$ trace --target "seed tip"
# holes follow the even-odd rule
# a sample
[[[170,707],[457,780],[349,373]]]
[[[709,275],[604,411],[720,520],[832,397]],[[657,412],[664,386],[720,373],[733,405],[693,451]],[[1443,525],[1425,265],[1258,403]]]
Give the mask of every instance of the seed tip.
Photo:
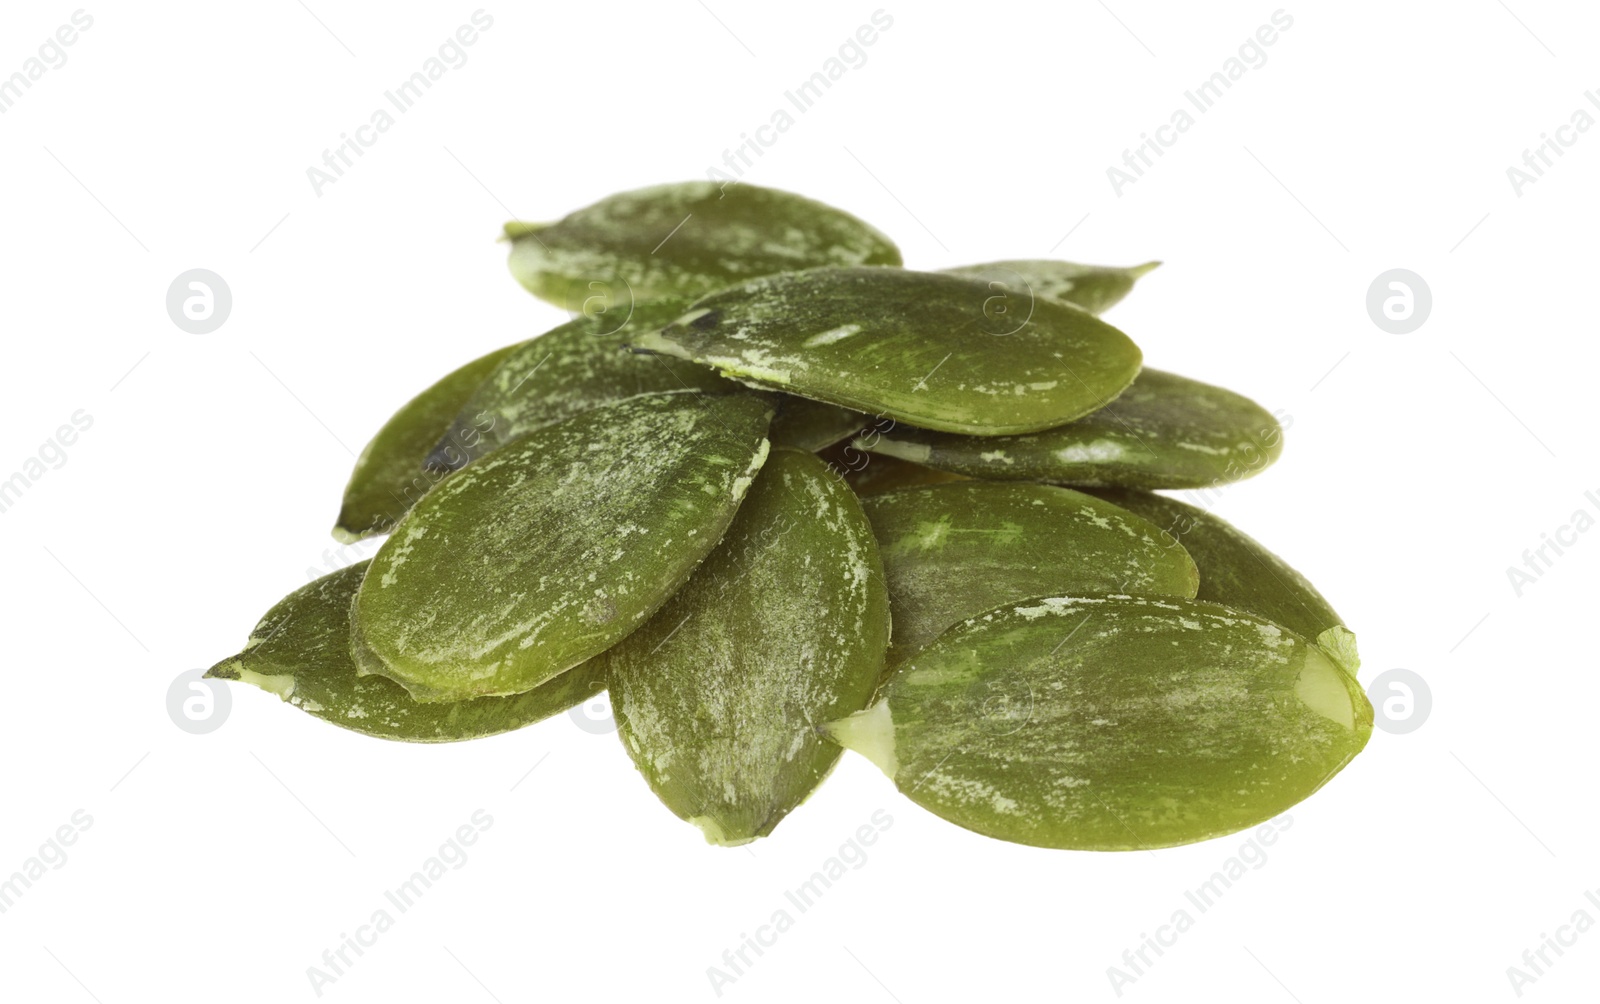
[[[688,820],[702,831],[708,844],[724,847],[734,847],[749,844],[758,838],[754,835],[740,836],[732,836],[726,830],[712,815],[691,816]]]

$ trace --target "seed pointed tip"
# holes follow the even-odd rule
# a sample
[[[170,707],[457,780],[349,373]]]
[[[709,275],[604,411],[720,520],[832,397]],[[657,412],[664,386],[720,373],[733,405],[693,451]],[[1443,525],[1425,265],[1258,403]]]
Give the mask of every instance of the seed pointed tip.
[[[504,224],[502,234],[499,240],[506,241],[514,241],[523,237],[531,235],[550,226],[550,223],[534,223],[522,221],[510,221]]]
[[[1153,260],[1143,264],[1131,267],[1127,270],[1135,279],[1140,278],[1162,265],[1163,263],[1158,260]]]
[[[746,845],[759,838],[755,835],[731,833],[714,817],[709,815],[690,817],[689,821],[701,830],[708,844],[723,847],[734,847]]]

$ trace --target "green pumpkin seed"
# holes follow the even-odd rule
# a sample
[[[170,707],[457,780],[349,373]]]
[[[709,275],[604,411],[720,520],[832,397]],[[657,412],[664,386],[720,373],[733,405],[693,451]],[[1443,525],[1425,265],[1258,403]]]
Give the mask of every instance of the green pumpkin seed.
[[[511,697],[489,697],[447,704],[415,702],[402,686],[377,676],[359,676],[349,653],[351,606],[369,562],[363,561],[321,578],[294,591],[269,610],[254,629],[243,651],[211,668],[205,676],[250,683],[323,720],[355,732],[386,739],[415,742],[450,742],[489,736],[520,728],[571,708],[602,691],[607,684],[603,674],[587,666],[578,667],[526,693]]]
[[[900,265],[900,252],[885,235],[852,215],[802,196],[746,184],[728,185],[688,181],[615,194],[549,225],[507,223],[505,234],[512,243],[509,266],[518,281],[536,296],[575,312],[589,313],[584,304],[600,299],[615,303],[669,296],[694,296],[764,274],[829,265]]]
[[[1203,509],[1154,493],[1122,489],[1093,489],[1092,493],[1144,518],[1171,534],[1191,554],[1201,573],[1197,599],[1215,602],[1264,617],[1316,642],[1327,654],[1354,676],[1360,665],[1355,633],[1351,632],[1329,603],[1306,578],[1271,551],[1224,520]]]
[[[845,440],[872,423],[871,418],[858,412],[805,398],[783,395],[771,429],[770,437],[774,446],[784,446],[811,452],[815,452]],[[665,359],[658,355],[646,355],[645,358]],[[700,370],[706,374],[713,371]]]
[[[862,449],[977,478],[1050,482],[1062,484],[1168,489],[1204,487],[1248,478],[1269,466],[1282,452],[1282,430],[1276,418],[1252,401],[1231,391],[1167,373],[1147,369],[1113,402],[1086,418],[1035,434],[1000,437],[961,436],[901,426],[874,440],[858,440]]]
[[[838,741],[871,757],[912,800],[954,823],[989,836],[1036,846],[1098,850],[1136,850],[1183,844],[1241,830],[1272,818],[1315,791],[1361,750],[1372,732],[1372,709],[1359,685],[1316,647],[1292,632],[1255,615],[1196,600],[1107,597],[1038,599],[999,609],[953,627],[891,677],[882,703],[827,728]]]
[[[1140,351],[1123,333],[1077,308],[1051,300],[1037,300],[1026,318],[984,313],[993,295],[985,282],[947,275],[883,268],[827,268],[769,276],[700,298],[686,315],[663,330],[633,340],[636,347],[710,365],[737,379],[927,428],[984,436],[1038,431],[1060,425],[1104,406],[1133,380],[1140,366]]]
[[[333,537],[347,544],[374,534],[386,533],[442,476],[425,469],[424,458],[477,388],[518,346],[509,346],[465,364],[415,397],[391,417],[361,452],[346,488]]]
[[[687,390],[720,393],[735,389],[736,385],[701,367],[659,357],[645,357],[620,348],[628,336],[661,327],[681,314],[687,301],[680,299],[641,302],[616,308],[623,311],[579,317],[521,345],[503,359],[460,407],[427,458],[430,466],[453,471],[519,438],[599,406],[642,395]]]
[[[675,592],[721,537],[769,450],[765,435],[773,408],[767,400],[750,394],[714,396],[680,393],[635,398],[588,412],[527,436],[445,480],[404,518],[377,554],[356,598],[356,628],[367,651],[419,701],[441,701],[526,692],[611,646],[639,626]]]
[[[1112,593],[1193,597],[1200,580],[1194,562],[1170,535],[1146,520],[1099,499],[1071,490],[1047,485],[967,482],[906,489],[865,499],[862,504],[878,540],[892,603],[893,639],[888,660],[892,666],[924,647],[951,625],[1001,605],[1043,595],[1088,595]]]
[[[871,529],[853,495],[812,454],[775,449],[719,547],[650,622],[595,660],[609,670],[613,708],[626,749],[657,795],[673,812],[699,826],[710,843],[734,846],[767,834],[820,783],[841,752],[821,735],[820,725],[865,705],[880,674],[888,635],[888,601]]]
[[[1037,296],[1068,302],[1096,315],[1126,298],[1137,280],[1160,265],[1157,261],[1126,268],[1087,265],[1051,260],[1008,260],[941,270],[946,273],[986,281],[999,294],[1014,298],[1013,310],[1025,310],[1032,297]]]

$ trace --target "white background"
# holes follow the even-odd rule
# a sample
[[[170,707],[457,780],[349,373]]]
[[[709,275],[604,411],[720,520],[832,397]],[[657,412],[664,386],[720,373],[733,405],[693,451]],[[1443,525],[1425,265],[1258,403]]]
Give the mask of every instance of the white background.
[[[18,470],[80,408],[94,424],[0,521],[6,684],[0,714],[0,873],[10,874],[80,808],[93,824],[0,920],[0,978],[6,1000],[314,1001],[307,973],[479,808],[494,819],[468,857],[329,986],[328,1001],[717,1000],[706,974],[880,808],[893,826],[722,995],[748,1001],[1118,1000],[1107,974],[1245,842],[1245,835],[1157,853],[1054,853],[991,841],[933,819],[852,754],[806,806],[751,849],[717,850],[655,802],[615,740],[560,717],[521,732],[450,748],[394,745],[331,728],[257,691],[235,687],[231,717],[208,736],[179,731],[164,705],[173,678],[236,651],[262,611],[313,573],[356,559],[327,536],[353,453],[407,397],[461,362],[564,320],[510,279],[495,235],[507,216],[550,220],[617,190],[702,176],[871,18],[876,2],[498,4],[476,46],[339,181],[316,194],[305,172],[471,17],[475,4],[262,0],[250,3],[108,3],[58,64],[2,115],[0,478]],[[913,268],[1046,255],[1105,264],[1165,260],[1109,318],[1141,343],[1150,364],[1227,385],[1293,417],[1283,461],[1258,479],[1227,489],[1214,505],[1314,579],[1360,635],[1364,678],[1408,667],[1431,684],[1432,717],[1407,736],[1377,732],[1364,755],[1292,815],[1292,828],[1121,997],[1145,1001],[1516,1000],[1506,969],[1570,919],[1600,882],[1592,766],[1600,692],[1593,638],[1600,531],[1584,535],[1517,597],[1505,572],[1600,493],[1593,438],[1595,177],[1600,130],[1582,134],[1544,177],[1516,192],[1506,170],[1587,102],[1600,17],[1582,4],[1537,0],[1289,5],[1294,26],[1138,182],[1116,193],[1105,172],[1272,17],[1275,4],[991,3],[883,6],[894,25],[743,177],[852,210],[895,237]],[[231,318],[208,336],[179,331],[163,306],[172,278],[197,266],[223,275],[235,297]],[[1413,269],[1432,288],[1432,316],[1410,335],[1380,331],[1365,309],[1368,284],[1389,268]],[[0,77],[17,70],[76,8],[28,1],[0,10]],[[1522,993],[1531,1001],[1587,1000],[1600,974],[1600,933],[1587,932]]]

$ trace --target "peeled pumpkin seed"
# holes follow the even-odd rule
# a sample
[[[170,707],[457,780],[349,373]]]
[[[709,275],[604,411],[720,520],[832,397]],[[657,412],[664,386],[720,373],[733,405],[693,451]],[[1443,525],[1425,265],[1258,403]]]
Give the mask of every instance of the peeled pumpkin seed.
[[[1133,380],[1140,367],[1140,350],[1123,333],[1073,306],[1039,299],[1026,318],[992,318],[984,312],[992,293],[984,281],[901,269],[860,267],[815,269],[763,277],[700,298],[685,315],[661,331],[632,339],[635,347],[702,363],[740,380],[926,428],[982,436],[1034,432],[1061,425],[1104,406]]]
[[[1355,637],[1324,597],[1305,577],[1261,544],[1226,521],[1201,508],[1154,493],[1122,489],[1092,489],[1092,493],[1159,526],[1174,537],[1190,554],[1201,571],[1197,599],[1215,602],[1264,617],[1312,640],[1354,677],[1360,664]]]
[[[748,393],[717,396],[679,393],[640,397],[592,410],[523,438],[447,479],[404,518],[374,558],[356,600],[357,643],[418,701],[444,701],[526,692],[611,646],[639,626],[673,594],[722,536],[768,452],[767,429],[773,409],[768,400]]]
[[[767,834],[820,783],[841,752],[821,734],[819,726],[865,705],[881,672],[889,628],[888,601],[871,530],[854,496],[811,454],[778,448],[763,468],[723,540],[688,581],[648,623],[594,661],[608,670],[613,708],[624,746],[656,794],[675,814],[698,825],[712,844],[737,845]]]
[[[892,666],[926,646],[951,625],[1001,605],[1043,595],[1083,595],[1115,593],[1193,597],[1200,582],[1195,563],[1173,537],[1149,521],[1089,495],[1051,485],[963,482],[899,490],[865,499],[862,504],[875,532],[887,579],[894,622],[888,662]]]
[[[764,274],[829,265],[900,265],[900,252],[884,234],[848,213],[792,193],[745,184],[723,185],[710,182],[686,182],[617,193],[551,224],[507,223],[505,236],[513,242],[508,266],[518,281],[534,295],[574,312],[588,312],[583,305],[599,297],[615,303],[671,296],[694,296]]]
[[[1126,268],[1088,265],[1049,260],[1008,260],[941,270],[948,274],[977,279],[993,284],[995,294],[1011,298],[1003,302],[997,301],[990,312],[1027,310],[1033,296],[1045,297],[1070,303],[1097,315],[1127,297],[1137,280],[1162,264],[1156,261]]]
[[[485,737],[520,728],[571,708],[600,692],[607,685],[604,675],[587,666],[578,667],[526,693],[509,697],[488,697],[458,702],[425,704],[414,701],[402,686],[377,676],[359,676],[349,653],[351,606],[369,561],[363,561],[311,582],[289,594],[264,615],[251,634],[242,652],[211,667],[205,676],[251,683],[316,717],[346,729],[384,739],[414,742],[449,742]]]
[[[1103,597],[1037,599],[995,610],[955,626],[894,673],[882,703],[827,727],[839,742],[872,758],[909,798],[951,822],[990,836],[1036,846],[1093,850],[1140,850],[1188,843],[1242,830],[1273,817],[1314,792],[1361,750],[1372,732],[1372,709],[1359,685],[1316,647],[1295,634],[1253,614],[1195,600]]]
[[[771,428],[770,438],[775,446],[785,446],[810,452],[818,451],[849,438],[871,423],[871,418],[858,412],[805,398],[783,395]],[[662,355],[647,355],[642,357],[666,360]],[[703,374],[713,372],[702,369]]]
[[[1228,390],[1164,372],[1146,369],[1116,400],[1085,418],[1038,433],[1000,437],[963,436],[900,426],[873,440],[858,440],[862,449],[977,478],[1156,489],[1198,488],[1249,478],[1274,462],[1282,451],[1282,430],[1276,418],[1249,399]]]
[[[374,534],[387,532],[439,479],[441,474],[425,470],[424,458],[475,390],[518,346],[508,346],[469,362],[436,382],[397,411],[370,441],[357,460],[345,491],[333,536],[347,544]]]
[[[645,357],[620,348],[629,335],[663,326],[681,314],[688,300],[642,301],[621,307],[624,317],[613,312],[576,318],[514,348],[459,406],[427,458],[430,465],[452,471],[524,435],[599,406],[642,395],[687,390],[724,393],[738,387],[704,368],[660,357]]]

